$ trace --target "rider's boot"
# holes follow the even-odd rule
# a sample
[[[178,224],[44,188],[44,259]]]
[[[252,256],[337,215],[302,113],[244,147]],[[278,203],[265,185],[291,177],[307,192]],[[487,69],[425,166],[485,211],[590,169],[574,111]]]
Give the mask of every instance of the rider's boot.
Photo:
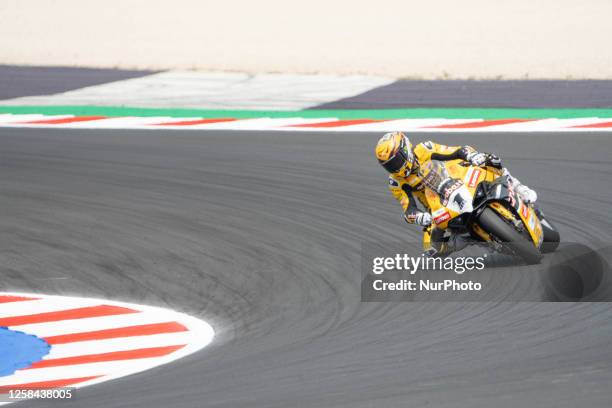
[[[430,232],[429,245],[425,252],[426,255],[434,257],[445,257],[454,252],[459,251],[472,244],[478,242],[468,235],[458,234],[454,234],[448,231],[436,229]]]

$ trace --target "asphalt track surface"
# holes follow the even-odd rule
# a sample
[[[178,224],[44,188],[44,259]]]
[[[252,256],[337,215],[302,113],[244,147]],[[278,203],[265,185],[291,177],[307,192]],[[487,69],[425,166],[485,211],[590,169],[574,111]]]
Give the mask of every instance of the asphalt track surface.
[[[612,81],[608,80],[454,80],[435,81],[415,80],[398,80],[388,85],[376,88],[355,96],[320,105],[313,109],[367,109],[449,107],[480,108],[484,107],[497,108],[585,108],[612,107]]]
[[[609,407],[612,400],[612,311],[609,303],[360,303],[359,247],[364,240],[417,240],[419,233],[401,222],[398,206],[387,191],[386,177],[373,158],[372,149],[378,135],[358,133],[290,133],[28,129],[0,129],[0,254],[3,290],[103,297],[169,307],[205,318],[218,332],[212,344],[199,353],[144,373],[80,390],[74,402],[60,402],[64,407],[322,407]],[[490,134],[414,135],[419,140],[432,137],[445,144],[468,143],[486,151],[499,152],[514,173],[540,192],[540,202],[567,241],[589,242],[594,235],[605,241],[612,237],[611,203],[612,139],[610,133],[558,134]],[[19,406],[58,406],[40,401]]]
[[[145,76],[155,73],[154,71],[144,71],[86,68],[64,67],[47,67],[0,65],[0,100],[28,96],[47,95],[65,92],[89,86],[100,85],[105,83]]]
[[[388,85],[379,87],[357,95],[313,107],[313,109],[377,109],[400,108],[425,108],[429,107],[480,108],[484,106],[492,108],[607,108],[612,107],[612,80],[430,80],[398,80]],[[20,97],[55,94],[86,87],[155,74],[158,71],[128,70],[68,67],[44,67],[0,65],[0,100]]]

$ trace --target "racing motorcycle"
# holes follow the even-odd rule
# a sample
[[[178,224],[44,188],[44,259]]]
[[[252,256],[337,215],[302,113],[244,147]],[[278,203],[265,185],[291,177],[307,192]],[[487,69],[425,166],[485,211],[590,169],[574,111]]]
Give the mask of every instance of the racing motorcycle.
[[[539,263],[543,253],[554,251],[559,244],[559,234],[534,204],[526,204],[515,191],[513,179],[495,168],[474,166],[461,160],[444,161],[429,161],[420,169],[425,187],[424,194],[432,214],[432,229],[438,229],[455,234],[468,234],[475,242],[488,243],[498,252],[521,257],[527,264]]]

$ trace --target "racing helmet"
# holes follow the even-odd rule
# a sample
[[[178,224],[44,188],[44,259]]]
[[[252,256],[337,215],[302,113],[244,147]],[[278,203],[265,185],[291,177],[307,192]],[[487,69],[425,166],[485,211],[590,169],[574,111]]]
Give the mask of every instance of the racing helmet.
[[[412,144],[404,133],[398,131],[387,133],[380,138],[376,146],[375,151],[378,161],[389,173],[404,176],[408,174],[412,169],[414,161],[414,156],[412,150]]]

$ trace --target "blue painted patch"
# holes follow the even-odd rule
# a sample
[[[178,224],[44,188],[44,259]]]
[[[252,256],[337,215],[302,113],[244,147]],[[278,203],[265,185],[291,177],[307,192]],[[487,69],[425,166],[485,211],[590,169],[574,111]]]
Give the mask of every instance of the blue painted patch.
[[[13,374],[16,370],[29,367],[34,363],[41,360],[50,350],[50,345],[44,340],[36,336],[17,331],[11,330],[5,327],[0,327],[0,376],[7,376]]]

